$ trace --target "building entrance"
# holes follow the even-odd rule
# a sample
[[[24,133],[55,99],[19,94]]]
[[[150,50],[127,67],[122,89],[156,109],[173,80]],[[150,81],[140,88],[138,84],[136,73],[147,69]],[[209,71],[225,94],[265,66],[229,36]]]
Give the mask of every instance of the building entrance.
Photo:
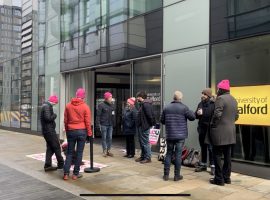
[[[121,66],[99,69],[96,70],[95,75],[95,114],[99,104],[104,101],[104,97],[103,97],[105,92],[111,92],[113,96],[113,102],[115,110],[115,114],[113,136],[119,136],[123,135],[122,128],[122,114],[126,105],[126,101],[131,95],[131,83],[130,72],[131,68],[129,63],[126,65],[121,65]],[[95,135],[100,137],[100,130],[95,130]],[[96,119],[96,113],[95,116]]]

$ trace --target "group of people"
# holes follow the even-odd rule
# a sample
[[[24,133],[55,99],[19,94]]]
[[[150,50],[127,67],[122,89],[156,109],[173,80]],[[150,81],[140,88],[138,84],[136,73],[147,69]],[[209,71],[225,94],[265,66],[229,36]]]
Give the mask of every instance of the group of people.
[[[161,123],[165,125],[166,129],[167,152],[166,154],[164,166],[164,174],[163,178],[166,182],[169,178],[170,166],[173,154],[175,154],[175,161],[174,180],[177,181],[184,177],[180,174],[182,150],[186,139],[188,137],[187,120],[193,121],[197,118],[199,120],[198,125],[199,141],[201,149],[201,160],[199,164],[195,169],[195,172],[207,171],[207,149],[209,152],[209,161],[211,169],[211,173],[215,176],[208,181],[212,184],[223,186],[225,183],[230,185],[231,181],[230,177],[231,175],[231,151],[232,145],[236,143],[235,122],[238,118],[237,102],[234,97],[230,94],[230,85],[229,80],[222,80],[217,86],[218,89],[216,99],[212,94],[211,88],[207,88],[202,91],[201,100],[195,112],[191,111],[188,107],[181,102],[183,95],[180,91],[175,91],[173,101],[168,105],[164,109],[161,116]],[[222,164],[222,154],[224,157],[224,164]]]
[[[87,138],[92,136],[91,123],[91,112],[88,106],[84,100],[86,96],[85,89],[79,88],[76,92],[76,97],[71,100],[66,106],[64,114],[64,122],[67,139],[68,142],[66,159],[64,160],[61,154],[61,148],[60,143],[55,131],[56,125],[55,120],[57,116],[53,111],[53,106],[58,103],[58,97],[54,95],[49,97],[48,101],[43,104],[40,117],[42,127],[42,131],[47,147],[46,152],[46,156],[44,168],[45,171],[50,171],[59,169],[63,169],[64,173],[63,179],[68,181],[69,177],[70,169],[74,155],[72,154],[76,153],[73,174],[71,179],[75,180],[82,177],[82,174],[79,173],[82,160],[85,143]],[[55,153],[58,165],[57,167],[52,166],[52,155]]]
[[[151,162],[151,148],[149,142],[149,136],[150,128],[155,124],[155,120],[154,113],[151,100],[147,99],[147,94],[143,91],[137,93],[136,98],[134,97],[127,99],[126,106],[122,115],[123,134],[126,136],[126,155],[123,157],[133,158],[135,154],[135,136],[137,132],[141,149],[141,156],[134,161],[144,164]],[[115,111],[112,102],[112,95],[109,91],[104,94],[104,101],[98,105],[97,111],[96,122],[96,126],[100,131],[102,136],[102,140],[103,156],[105,157],[114,155],[111,151],[112,137]]]
[[[199,119],[198,125],[199,141],[201,148],[201,161],[195,169],[196,172],[207,171],[207,150],[209,153],[209,159],[211,171],[215,178],[210,179],[210,183],[218,185],[230,184],[231,164],[231,145],[236,143],[235,126],[235,122],[238,118],[237,106],[237,102],[230,94],[230,85],[228,80],[222,80],[217,86],[217,96],[214,97],[210,88],[206,88],[202,92],[201,100],[195,112],[191,111],[187,106],[182,103],[183,94],[179,91],[175,92],[171,103],[164,108],[161,115],[160,122],[165,125],[165,129],[167,145],[167,151],[164,164],[164,173],[163,180],[168,181],[172,157],[175,156],[175,160],[174,181],[179,181],[184,177],[180,174],[182,150],[188,134],[187,120],[193,121]],[[91,112],[84,100],[86,96],[84,89],[79,88],[76,93],[76,97],[71,100],[71,102],[66,105],[64,117],[64,122],[68,144],[65,162],[61,154],[61,148],[55,130],[55,120],[57,116],[53,111],[53,106],[57,104],[58,100],[57,96],[50,96],[47,102],[43,104],[40,117],[41,121],[43,135],[47,145],[45,166],[43,170],[48,171],[59,169],[64,169],[64,174],[63,179],[68,181],[73,154],[76,153],[76,158],[72,178],[74,180],[83,176],[79,173],[85,144],[87,137],[92,137],[91,122]],[[141,150],[141,154],[135,161],[143,164],[151,162],[151,147],[149,141],[149,137],[150,129],[156,124],[155,117],[151,100],[147,98],[146,92],[140,90],[135,97],[128,98],[122,117],[123,132],[126,137],[126,155],[123,157],[133,158],[135,154],[135,136],[137,133]],[[115,115],[115,111],[113,103],[113,95],[109,92],[104,93],[104,102],[100,103],[97,108],[96,127],[100,130],[102,138],[102,148],[104,157],[113,156],[111,149],[112,145],[112,137]],[[58,164],[57,168],[52,166],[52,155],[55,154],[57,159]],[[222,153],[224,156],[224,163],[222,167],[221,161]]]

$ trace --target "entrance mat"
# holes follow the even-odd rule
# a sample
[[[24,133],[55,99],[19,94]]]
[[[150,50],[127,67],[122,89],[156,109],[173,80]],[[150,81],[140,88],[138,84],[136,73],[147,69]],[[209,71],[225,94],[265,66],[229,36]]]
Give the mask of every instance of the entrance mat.
[[[40,153],[38,154],[27,155],[25,156],[36,160],[37,160],[45,162],[45,153]],[[81,165],[80,170],[80,172],[84,172],[85,167],[86,168],[89,168],[90,166],[90,161],[86,160],[83,160],[84,164],[85,165]],[[108,167],[108,165],[103,164],[99,163],[95,163],[95,162],[93,163],[94,167],[101,168],[99,169],[106,167]],[[52,164],[56,166],[57,166],[57,160],[54,154],[52,158]],[[74,165],[72,165],[70,170],[72,171],[74,167]],[[65,161],[65,156],[63,155],[62,155],[64,159]]]

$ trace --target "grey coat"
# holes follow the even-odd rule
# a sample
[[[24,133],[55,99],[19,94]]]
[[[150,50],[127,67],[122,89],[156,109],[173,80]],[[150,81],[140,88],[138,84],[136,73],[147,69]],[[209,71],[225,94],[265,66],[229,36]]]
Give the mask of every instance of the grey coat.
[[[215,107],[213,116],[211,122],[211,127],[210,132],[208,137],[206,137],[206,141],[204,142],[217,146],[235,144],[236,142],[236,137],[235,122],[238,118],[239,117],[237,109],[237,102],[234,97],[229,94],[228,92],[217,97],[216,101],[215,102]]]

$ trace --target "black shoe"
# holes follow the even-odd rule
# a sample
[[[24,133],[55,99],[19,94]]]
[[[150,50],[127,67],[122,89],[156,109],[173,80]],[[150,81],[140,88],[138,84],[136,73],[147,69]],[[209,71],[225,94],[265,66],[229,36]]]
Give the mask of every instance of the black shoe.
[[[174,177],[174,181],[178,181],[183,179],[183,176],[181,175],[177,175],[175,176]]]
[[[58,169],[58,167],[48,166],[50,167],[44,167],[44,171],[46,172],[50,171],[54,171]]]
[[[129,155],[128,158],[133,158],[135,156],[133,155]]]
[[[212,178],[208,181],[212,184],[219,185],[220,186],[224,186],[224,182],[220,182],[213,178]]]
[[[62,168],[63,170],[63,166],[58,166],[57,169],[61,170]]]
[[[169,179],[169,175],[164,175],[163,178],[164,181],[168,181]]]
[[[198,172],[207,171],[207,167],[205,166],[199,166],[195,168],[195,172]]]
[[[229,178],[227,179],[226,179],[223,181],[227,184],[231,184],[231,179]]]
[[[122,157],[128,157],[130,155],[125,155]]]

